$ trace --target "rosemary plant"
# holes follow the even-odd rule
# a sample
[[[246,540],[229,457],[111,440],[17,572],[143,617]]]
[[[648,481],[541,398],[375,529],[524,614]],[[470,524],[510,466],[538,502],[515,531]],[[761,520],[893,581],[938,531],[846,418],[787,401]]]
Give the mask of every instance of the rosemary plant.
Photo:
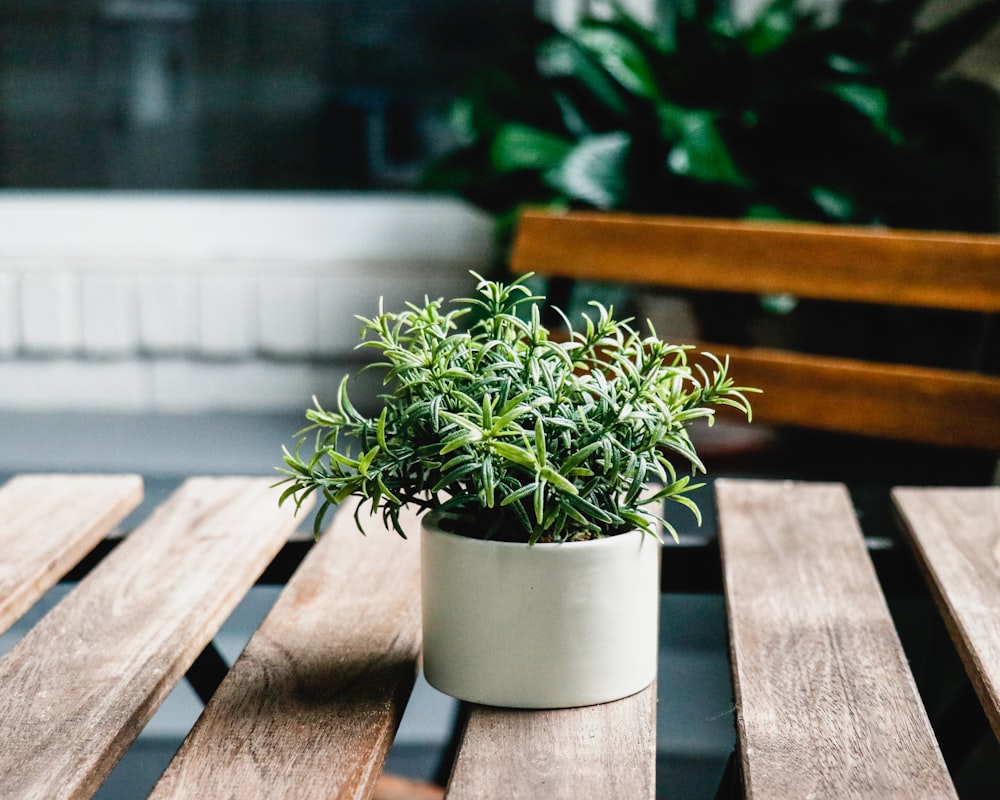
[[[318,535],[325,511],[354,495],[404,537],[398,514],[404,504],[438,512],[442,526],[462,535],[537,543],[599,538],[638,528],[658,536],[661,523],[676,537],[675,530],[654,511],[667,499],[687,507],[701,520],[697,506],[686,494],[696,487],[690,476],[705,469],[689,437],[688,426],[698,418],[713,422],[714,406],[729,405],[751,415],[745,391],[727,376],[728,363],[706,353],[709,369],[688,362],[688,347],[664,343],[651,330],[645,337],[598,303],[577,330],[563,317],[569,335],[555,339],[540,321],[538,302],[521,280],[505,284],[479,278],[477,293],[447,311],[440,299],[396,313],[384,312],[363,321],[361,346],[378,349],[388,389],[377,417],[361,414],[348,398],[347,379],[341,382],[336,412],[317,405],[305,413],[316,436],[313,455],[304,458],[285,450],[282,503],[292,497],[297,506],[314,491],[322,496],[314,527]]]

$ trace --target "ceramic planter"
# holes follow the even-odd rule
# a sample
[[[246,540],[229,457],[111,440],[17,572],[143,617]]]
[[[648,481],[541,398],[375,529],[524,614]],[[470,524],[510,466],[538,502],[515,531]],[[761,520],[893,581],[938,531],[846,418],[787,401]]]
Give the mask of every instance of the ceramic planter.
[[[444,532],[425,518],[421,533],[424,669],[428,682],[442,692],[474,703],[521,708],[555,708],[579,706],[611,701],[639,692],[653,681],[657,669],[660,542],[638,531],[589,542],[529,545],[471,539]]]

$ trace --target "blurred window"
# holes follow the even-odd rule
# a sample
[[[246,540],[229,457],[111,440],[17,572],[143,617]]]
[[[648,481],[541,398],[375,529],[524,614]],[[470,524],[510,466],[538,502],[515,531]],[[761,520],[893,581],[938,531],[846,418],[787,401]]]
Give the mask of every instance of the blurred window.
[[[0,0],[0,185],[5,188],[388,189],[413,187],[427,159],[450,145],[446,111],[471,70],[485,64],[525,36],[532,17],[533,0],[109,0]]]

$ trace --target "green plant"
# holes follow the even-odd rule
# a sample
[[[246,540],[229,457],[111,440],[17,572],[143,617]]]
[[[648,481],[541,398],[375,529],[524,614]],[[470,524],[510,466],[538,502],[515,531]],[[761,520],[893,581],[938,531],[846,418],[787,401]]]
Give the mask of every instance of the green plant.
[[[970,3],[934,28],[920,24],[925,0],[842,0],[819,11],[795,0],[769,0],[747,21],[735,15],[732,0],[675,0],[647,26],[617,8],[609,18],[587,17],[570,31],[544,29],[530,52],[502,67],[479,74],[453,110],[459,146],[434,166],[427,179],[431,187],[457,192],[495,214],[508,229],[522,204],[732,217],[766,217],[927,228],[994,229],[996,212],[994,169],[996,98],[985,86],[950,75],[947,69],[1000,19],[1000,0]]]
[[[357,495],[401,535],[399,508],[410,503],[426,511],[438,511],[455,532],[482,538],[512,537],[529,543],[594,538],[637,528],[653,533],[661,520],[650,507],[666,499],[699,511],[687,494],[694,487],[688,475],[678,476],[674,458],[704,472],[686,428],[697,419],[713,420],[714,406],[731,405],[751,416],[745,393],[727,375],[727,363],[708,355],[710,370],[688,364],[688,347],[663,343],[652,332],[644,337],[599,304],[580,330],[569,329],[567,340],[555,341],[540,321],[538,301],[519,280],[507,285],[480,278],[477,293],[446,313],[440,300],[363,320],[362,346],[378,349],[389,389],[378,416],[366,417],[351,404],[344,379],[335,413],[317,405],[306,414],[316,435],[314,454],[307,458],[285,451],[283,502],[319,492],[322,500],[315,525],[318,534],[325,510]]]

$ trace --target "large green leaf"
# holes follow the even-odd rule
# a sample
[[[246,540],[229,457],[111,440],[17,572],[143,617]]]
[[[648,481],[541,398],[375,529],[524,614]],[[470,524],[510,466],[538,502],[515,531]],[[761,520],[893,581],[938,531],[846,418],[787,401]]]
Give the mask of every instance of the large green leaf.
[[[513,122],[503,126],[498,130],[491,146],[490,155],[493,168],[499,172],[504,173],[527,169],[544,171],[553,168],[562,162],[573,147],[572,142],[560,136],[522,123]]]
[[[577,138],[582,138],[594,132],[572,99],[563,91],[553,91],[553,99],[559,110],[562,122],[569,134]]]
[[[760,9],[746,35],[747,49],[753,55],[762,56],[778,49],[791,39],[808,18],[800,11],[797,0],[773,0]]]
[[[661,129],[666,140],[674,142],[667,157],[667,164],[673,173],[686,177],[710,182],[742,186],[748,183],[746,176],[739,170],[716,124],[716,115],[710,111],[698,109],[687,109],[667,104],[661,104],[658,109]]]
[[[611,77],[632,94],[641,98],[652,98],[657,96],[658,90],[653,70],[640,47],[623,33],[610,27],[604,26],[584,25],[572,34],[580,46],[592,54]]]
[[[571,198],[602,209],[618,207],[627,188],[625,166],[632,141],[630,135],[622,131],[587,137],[570,150],[563,162],[544,176],[546,183]]]
[[[890,118],[890,104],[888,94],[883,87],[860,83],[839,83],[830,87],[830,92],[847,104],[870,121],[877,131],[895,141],[901,141],[901,135],[892,124]]]
[[[810,196],[814,203],[831,219],[843,222],[847,222],[851,220],[856,210],[855,205],[849,197],[826,187],[816,186],[810,192]]]
[[[537,54],[537,62],[540,75],[549,79],[565,79],[579,85],[601,104],[614,113],[623,115],[627,113],[627,106],[620,90],[609,76],[593,58],[573,41],[565,36],[560,35],[545,42],[539,47]]]

